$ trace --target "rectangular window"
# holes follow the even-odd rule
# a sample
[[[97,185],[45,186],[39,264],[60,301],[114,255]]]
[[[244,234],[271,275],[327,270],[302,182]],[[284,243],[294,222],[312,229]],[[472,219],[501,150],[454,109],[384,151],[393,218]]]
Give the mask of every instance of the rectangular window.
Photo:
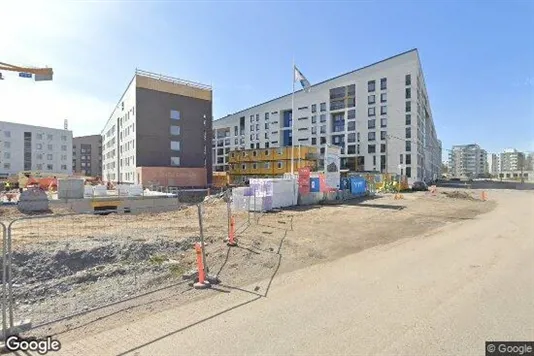
[[[375,90],[375,80],[371,80],[373,81],[368,81],[368,92],[374,92]]]
[[[320,137],[320,144],[326,144],[326,137]]]
[[[180,151],[180,141],[171,141],[170,146],[171,150],[176,151]]]
[[[317,119],[315,115],[314,115],[312,116],[311,117],[311,123],[314,124],[316,123]]]
[[[5,168],[3,169],[10,169],[10,163],[4,163],[3,167]]]
[[[411,101],[406,101],[406,105],[405,110],[407,112],[411,112]]]
[[[171,157],[171,163],[170,161],[171,166],[180,166],[180,157]]]
[[[180,126],[172,125],[170,127],[170,134],[174,136],[180,135]]]
[[[264,134],[264,138],[267,139],[268,139],[268,132],[265,132]]]
[[[406,177],[409,178],[411,177],[411,167],[406,167]]]
[[[61,148],[62,151],[67,151],[67,146],[66,145],[62,145]]]
[[[49,160],[49,161],[53,159],[53,155],[51,154],[47,154],[47,160]]]
[[[256,120],[258,123],[259,119],[259,114],[256,114]]]
[[[356,142],[356,134],[354,133],[349,133],[347,136],[347,140],[349,143],[353,143]]]
[[[377,152],[376,151],[376,147],[373,143],[372,145],[368,145],[368,152],[369,154]]]
[[[406,164],[411,164],[411,154],[406,154],[406,161],[405,159]]]
[[[386,115],[387,113],[387,106],[381,106],[381,115]]]
[[[4,147],[6,148],[10,148],[10,142],[9,141],[5,141],[4,143]]]
[[[37,163],[37,168],[38,170],[42,170],[43,168],[43,164],[39,163],[38,165]]]
[[[407,99],[411,99],[411,88],[406,88],[405,91],[405,98]]]
[[[321,112],[325,112],[326,110],[326,103],[324,102],[322,103],[320,103],[320,110]]]
[[[355,107],[355,98],[353,97],[351,98],[347,98],[347,107],[350,108]]]
[[[67,155],[61,155],[61,160],[67,160]]]
[[[326,122],[326,116],[325,114],[321,114],[320,117],[320,121],[321,123]]]
[[[405,150],[406,152],[410,152],[411,150],[411,141],[406,141],[405,144]]]
[[[322,125],[320,128],[320,132],[321,134],[326,133],[326,125]]]
[[[353,110],[348,110],[347,119],[355,119],[356,117],[356,110],[352,109]]]
[[[387,93],[381,93],[380,98],[381,103],[383,103],[387,102]]]
[[[10,152],[4,152],[4,158],[6,159],[10,159],[11,155],[10,157]]]
[[[259,129],[259,124],[256,124],[256,131],[260,130]]]
[[[52,144],[48,144],[47,146],[48,150],[53,150],[53,145]]]
[[[250,125],[250,131],[254,131],[254,125]]]
[[[176,110],[170,110],[170,118],[174,120],[180,120],[180,112]]]
[[[387,118],[381,118],[380,121],[380,127],[383,128],[387,127]]]
[[[376,139],[376,135],[375,132],[368,132],[368,141],[374,141]]]
[[[11,132],[9,131],[4,131],[5,138],[6,137],[11,137]]]
[[[265,120],[269,120],[269,112],[266,112],[264,115]]]
[[[311,140],[311,144],[314,145],[318,144],[317,143],[317,138],[315,137],[314,136]]]
[[[387,88],[387,78],[383,78],[380,80],[380,84],[381,90],[386,90]]]
[[[36,155],[37,159],[42,160],[43,158],[43,154],[41,153],[39,153]]]
[[[406,125],[411,125],[411,114],[406,114],[406,116],[405,121]]]
[[[411,138],[411,127],[406,127],[405,130],[405,136],[407,139]]]
[[[380,132],[381,136],[381,140],[386,140],[387,136],[387,131],[382,131]]]
[[[373,166],[377,165],[376,164],[376,156],[373,156]]]
[[[67,165],[61,165],[61,170],[67,170]]]
[[[317,108],[316,109],[316,104],[312,104],[311,107],[311,112],[314,113],[315,113]]]
[[[44,139],[43,138],[43,134],[42,133],[38,133],[37,135],[37,139],[40,140]]]
[[[47,170],[48,170],[52,171],[53,169],[53,164],[47,164],[47,168],[46,166]]]
[[[259,140],[259,135],[257,132],[255,136],[256,140]]]
[[[356,85],[354,84],[347,86],[347,90],[348,90],[347,96],[355,96]]]
[[[312,127],[311,129],[311,133],[313,134],[317,134],[317,128],[316,127]]]
[[[265,129],[269,129],[269,123],[267,122],[265,122],[264,127]]]
[[[356,122],[354,121],[349,121],[347,125],[347,130],[350,131],[356,131]]]
[[[368,110],[368,116],[371,117],[375,116],[376,115],[375,111],[375,107],[369,107]]]
[[[403,164],[403,154],[400,154],[400,158],[399,156],[400,160],[400,164]]]
[[[369,95],[368,98],[368,104],[375,104],[376,100],[374,93],[373,95]]]
[[[409,74],[408,73],[405,77],[405,84],[406,86],[410,86],[411,84],[411,75]]]
[[[383,153],[387,152],[386,151],[386,144],[382,144],[380,145],[381,149],[380,152]]]
[[[368,129],[374,129],[376,126],[376,120],[374,119],[370,120],[368,120]]]
[[[251,124],[254,120],[254,115],[250,115],[250,122]]]
[[[62,134],[61,139],[62,141],[66,141],[67,140],[67,136],[63,135]]]

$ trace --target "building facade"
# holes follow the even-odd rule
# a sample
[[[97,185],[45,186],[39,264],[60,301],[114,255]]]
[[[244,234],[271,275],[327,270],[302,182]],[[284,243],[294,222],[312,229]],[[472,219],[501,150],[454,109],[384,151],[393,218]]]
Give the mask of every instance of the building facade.
[[[102,135],[90,135],[88,136],[73,137],[72,156],[72,164],[74,173],[75,173],[87,176],[102,177]]]
[[[456,178],[475,178],[483,175],[487,173],[487,152],[478,145],[476,144],[469,144],[467,145],[455,145],[449,153],[450,176]]]
[[[153,73],[137,70],[135,74],[102,131],[102,177],[107,182],[141,183],[136,167],[160,167],[205,168],[207,182],[211,184],[212,166],[211,151],[208,146],[211,141],[212,125],[212,89],[208,86],[175,78],[157,75]]]
[[[486,172],[495,177],[499,172],[499,156],[494,153],[490,153],[492,154],[488,154],[488,163],[487,161],[488,172]]]
[[[510,148],[504,150],[499,156],[499,172],[512,171],[518,171],[522,168],[524,169],[525,158],[525,154],[515,149]]]
[[[67,130],[21,124],[6,122],[0,122],[0,175],[4,177],[24,171],[39,171],[45,173],[72,174],[72,131]]]
[[[410,181],[435,179],[439,176],[441,167],[441,142],[437,137],[418,52],[414,49],[371,65],[311,86],[309,91],[296,91],[294,97],[294,114],[292,110],[292,98],[291,94],[254,106],[214,121],[214,138],[212,144],[214,170],[219,171],[228,171],[228,152],[239,149],[258,149],[291,146],[317,146],[323,155],[326,143],[341,147],[341,168],[356,171],[376,171],[406,175]]]

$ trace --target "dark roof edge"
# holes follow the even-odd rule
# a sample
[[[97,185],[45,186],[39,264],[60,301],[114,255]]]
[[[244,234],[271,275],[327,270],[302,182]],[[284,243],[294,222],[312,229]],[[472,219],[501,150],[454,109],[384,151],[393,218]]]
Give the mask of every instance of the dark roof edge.
[[[310,86],[313,87],[323,84],[329,81],[337,79],[346,75],[348,75],[365,69],[381,63],[401,56],[405,55],[414,51],[418,54],[417,48],[412,48],[412,49],[373,63],[363,67],[345,73],[328,79],[312,85]],[[286,94],[281,96],[247,108],[236,112],[232,114],[230,114],[213,121],[217,121],[225,118],[229,116],[233,116],[256,107],[269,103],[285,97],[292,94]],[[294,92],[296,93],[301,92],[303,89],[298,90]],[[420,61],[418,55],[418,61]]]

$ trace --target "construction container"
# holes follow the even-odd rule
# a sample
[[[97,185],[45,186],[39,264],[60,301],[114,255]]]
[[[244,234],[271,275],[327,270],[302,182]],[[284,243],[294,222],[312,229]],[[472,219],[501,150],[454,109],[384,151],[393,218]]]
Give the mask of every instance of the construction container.
[[[83,199],[84,195],[84,179],[67,178],[65,179],[58,179],[58,188],[57,186],[58,199]]]
[[[104,185],[98,185],[93,187],[93,196],[107,196],[107,187]]]

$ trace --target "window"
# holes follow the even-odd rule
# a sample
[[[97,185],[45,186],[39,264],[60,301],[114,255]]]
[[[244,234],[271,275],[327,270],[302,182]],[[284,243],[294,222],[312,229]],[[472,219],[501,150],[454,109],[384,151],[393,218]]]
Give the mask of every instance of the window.
[[[6,137],[11,137],[11,132],[9,131],[4,131],[5,138]]]
[[[325,114],[321,114],[320,117],[320,121],[321,123],[326,122],[326,116]]]
[[[259,114],[256,114],[256,122],[260,121],[259,120]]]
[[[180,142],[178,141],[171,141],[170,147],[171,145],[171,150],[175,151],[179,151],[180,149]]]
[[[311,123],[314,124],[316,123],[317,119],[315,115],[314,115],[312,116],[311,117]]]
[[[356,117],[356,110],[352,109],[353,110],[348,110],[347,119],[355,119]]]
[[[383,103],[387,102],[387,93],[381,93],[380,98],[381,103]]]
[[[264,138],[267,139],[268,139],[268,132],[265,132],[264,134]]]
[[[350,107],[355,107],[355,98],[353,97],[351,98],[347,98],[347,107],[352,108]]]
[[[386,144],[381,144],[380,147],[380,151],[381,153],[385,153],[386,151]]]
[[[406,88],[405,91],[405,97],[406,99],[410,99],[411,97],[411,88]]]
[[[411,167],[406,167],[406,177],[410,178],[411,176]]]
[[[67,155],[61,155],[61,160],[67,160]]]
[[[374,141],[376,139],[376,135],[375,132],[368,132],[368,141]]]
[[[320,103],[320,110],[321,112],[325,112],[326,110],[326,103],[324,102],[322,103]]]
[[[347,130],[350,131],[356,131],[356,122],[354,121],[349,121],[347,125]]]
[[[405,150],[406,152],[410,152],[411,150],[411,141],[406,141],[405,144]]]
[[[406,107],[405,111],[407,112],[411,112],[411,101],[406,101]]]
[[[252,167],[253,169],[257,169],[257,163],[253,163]]]
[[[61,165],[61,170],[67,170],[67,165]]]
[[[48,150],[53,150],[53,145],[52,144],[48,144],[47,146]]]
[[[368,145],[368,153],[375,153],[376,151],[376,147],[373,143],[372,145]]]
[[[258,125],[257,123],[255,128],[257,132],[259,129],[259,124]]]
[[[36,156],[36,157],[38,160],[42,160],[43,158],[43,154],[42,153],[38,153]]]
[[[411,138],[411,127],[406,127],[405,130],[405,137],[407,138]]]
[[[376,164],[376,156],[373,156],[373,166],[377,165]]]
[[[255,136],[255,139],[258,140],[259,140],[259,136],[258,132]]]
[[[410,86],[411,84],[411,75],[409,74],[408,73],[405,77],[405,84],[406,86]]]
[[[381,110],[380,111],[381,115],[386,115],[387,113],[387,106],[383,105],[385,106],[381,106]]]
[[[406,116],[405,121],[406,125],[411,125],[411,114],[406,114]]]
[[[269,123],[267,122],[265,122],[264,127],[265,129],[269,129]]]
[[[400,154],[400,164],[403,164],[403,154]]]
[[[375,107],[369,107],[368,110],[368,116],[370,117],[375,116]]]
[[[387,118],[381,118],[380,121],[380,127],[383,128],[387,127]]]
[[[311,129],[311,133],[313,134],[317,134],[317,128],[316,127],[312,127]]]
[[[370,119],[372,120],[368,120],[368,129],[374,129],[376,126],[376,120],[374,119]]]
[[[37,135],[36,135],[38,140],[42,140],[43,138],[43,134],[41,133],[37,133]],[[74,148],[76,148],[75,145]]]
[[[316,104],[312,104],[311,107],[311,112],[314,113],[315,113],[317,108],[316,109]]]
[[[380,132],[381,140],[386,140],[387,136],[387,131],[382,131]]]
[[[356,142],[356,134],[354,133],[349,133],[347,136],[347,141],[350,143]]]
[[[322,144],[326,144],[326,137],[320,137],[320,142],[321,146]]]
[[[66,145],[62,145],[61,148],[62,151],[67,151],[67,146]]]
[[[411,164],[411,154],[406,154],[406,161],[405,159],[406,164]]]
[[[53,164],[47,164],[46,168],[48,169],[46,170],[51,170],[49,171],[53,170]]]
[[[4,158],[6,159],[10,159],[11,155],[10,157],[10,152],[4,152]]]
[[[48,140],[52,140],[53,139],[53,135],[52,134],[48,134],[47,137]]]
[[[269,112],[266,112],[264,115],[265,120],[269,120]]]
[[[4,163],[3,167],[5,168],[3,169],[10,169],[10,163]]]
[[[43,168],[43,164],[39,163],[38,165],[37,163],[37,170],[42,170]]]
[[[279,161],[278,163],[277,161],[277,168],[279,169],[283,168],[283,162]]]
[[[180,112],[176,110],[171,110],[170,113],[170,118],[174,120],[180,120]]]
[[[254,140],[254,134],[251,134],[250,136],[250,140]]]
[[[382,78],[380,81],[380,86],[381,90],[386,90],[387,88],[387,78]]]
[[[376,100],[375,99],[375,95],[373,94],[374,95],[369,95],[368,98],[368,104],[375,104]]]
[[[47,154],[47,160],[49,160],[49,161],[53,159],[53,155],[51,154]]]
[[[180,126],[172,125],[170,127],[170,134],[174,136],[180,135]]]
[[[4,143],[4,147],[6,148],[10,148],[10,142],[9,141],[5,141]]]
[[[322,134],[326,133],[326,125],[322,125],[320,128],[320,133]]]
[[[372,81],[368,81],[368,92],[374,92],[375,90],[375,82],[373,79]]]
[[[250,125],[250,131],[254,131],[254,125]]]
[[[67,140],[67,136],[66,135],[62,135],[61,137],[61,141],[66,141]]]
[[[314,136],[311,140],[311,144],[314,145],[318,144],[317,143],[317,138],[315,137]]]
[[[254,115],[250,115],[250,122],[251,124],[254,120]]]

